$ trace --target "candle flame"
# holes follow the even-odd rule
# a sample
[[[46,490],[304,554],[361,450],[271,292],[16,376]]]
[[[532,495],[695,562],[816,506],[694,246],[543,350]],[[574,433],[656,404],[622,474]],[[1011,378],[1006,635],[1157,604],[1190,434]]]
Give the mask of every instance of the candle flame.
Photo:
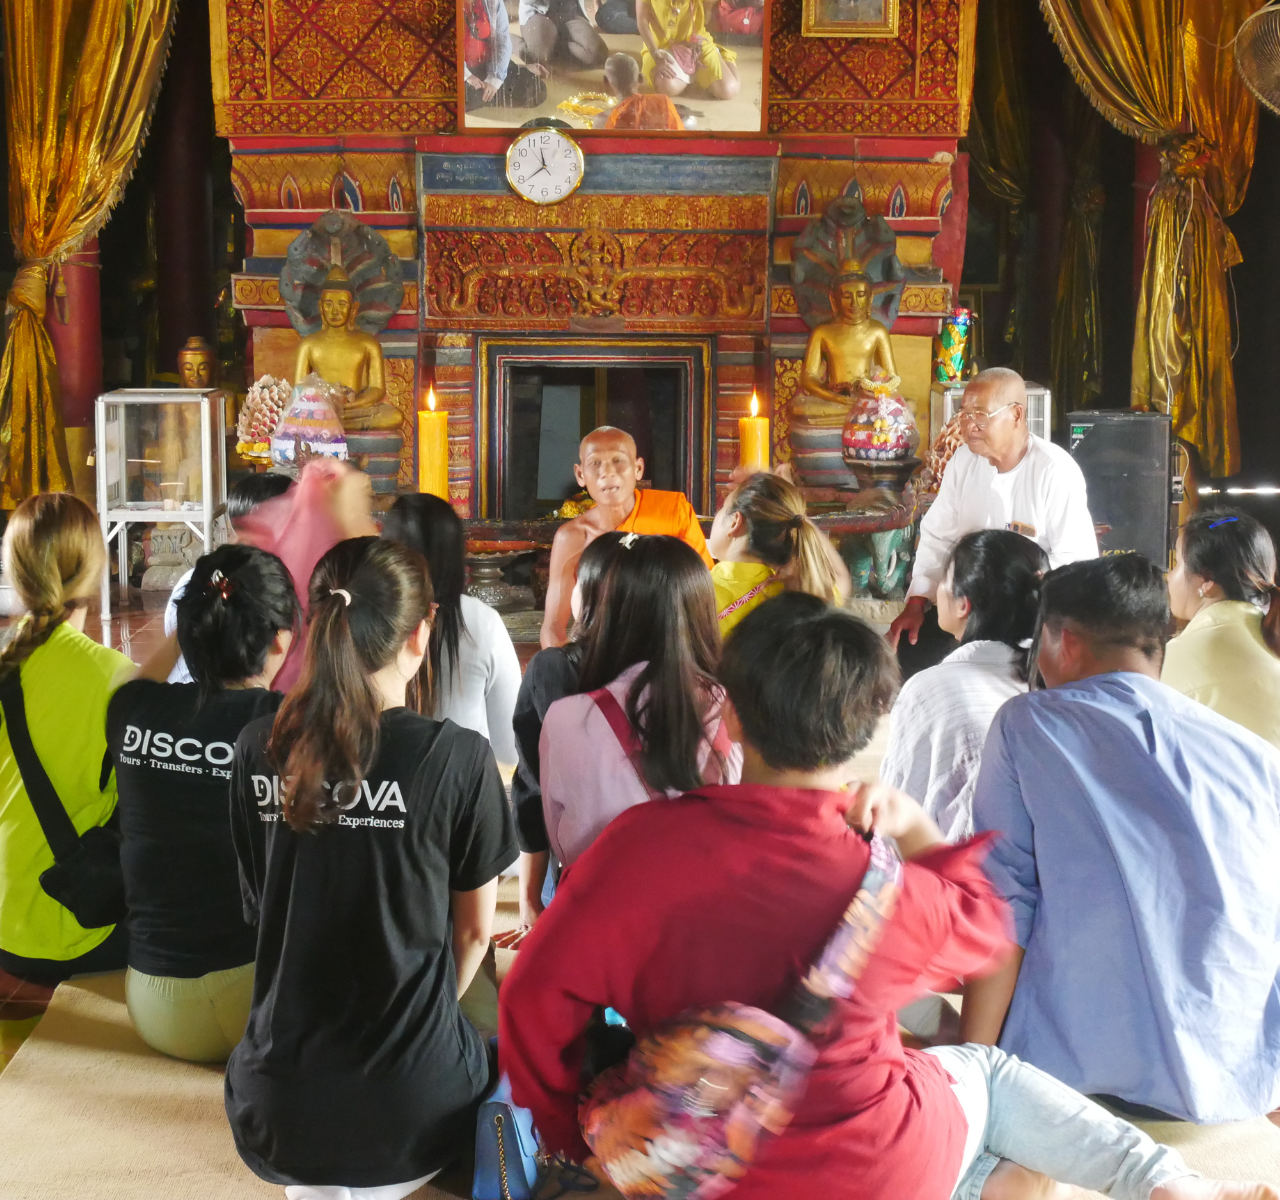
[[[757,393],[754,390],[753,392],[750,404],[750,414],[753,418],[758,416],[759,410],[759,402]]]
[[[429,389],[427,401],[429,410],[434,412],[436,408],[436,400],[433,385],[429,385]]]

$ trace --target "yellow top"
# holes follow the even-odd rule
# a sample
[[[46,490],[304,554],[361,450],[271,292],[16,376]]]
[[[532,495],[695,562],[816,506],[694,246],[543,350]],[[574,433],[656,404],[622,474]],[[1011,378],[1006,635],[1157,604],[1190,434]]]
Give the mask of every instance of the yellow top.
[[[711,570],[721,634],[725,636],[752,610],[783,591],[784,587],[773,568],[761,563],[721,561]]]
[[[1261,633],[1262,612],[1248,602],[1221,601],[1202,609],[1168,645],[1161,679],[1169,686],[1243,726],[1280,748],[1280,660],[1268,650]]]
[[[20,668],[25,707],[33,747],[79,834],[106,821],[116,807],[115,773],[100,787],[106,748],[106,709],[111,694],[135,669],[125,656],[96,642],[64,622]],[[0,949],[22,957],[64,961],[86,954],[106,939],[113,926],[84,930],[68,910],[46,895],[38,877],[55,862],[28,797],[5,729],[0,731]]]
[[[736,63],[736,52],[716,44],[706,28],[704,4],[699,0],[651,0],[652,11],[662,33],[656,38],[659,47],[665,49],[700,37],[695,68],[694,81],[697,86],[704,89],[723,77],[723,62]],[[647,82],[652,85],[656,64],[647,46],[642,49],[642,72]]]

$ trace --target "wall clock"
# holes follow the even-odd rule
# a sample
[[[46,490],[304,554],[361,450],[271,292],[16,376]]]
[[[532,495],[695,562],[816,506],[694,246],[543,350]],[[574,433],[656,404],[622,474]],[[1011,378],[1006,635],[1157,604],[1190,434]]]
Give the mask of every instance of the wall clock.
[[[582,149],[574,140],[556,128],[534,128],[524,133],[509,145],[506,157],[506,177],[511,187],[525,199],[540,205],[553,204],[565,199],[580,186],[584,171],[584,157]]]

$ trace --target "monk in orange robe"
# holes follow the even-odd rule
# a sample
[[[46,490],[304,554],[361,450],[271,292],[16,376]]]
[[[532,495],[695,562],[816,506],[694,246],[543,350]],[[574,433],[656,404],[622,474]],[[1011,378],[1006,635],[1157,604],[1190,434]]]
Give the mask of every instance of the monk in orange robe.
[[[543,648],[565,644],[571,615],[570,602],[579,559],[586,546],[598,535],[611,531],[677,536],[696,550],[710,570],[712,563],[696,513],[684,494],[637,488],[645,467],[631,436],[620,429],[605,426],[587,435],[580,444],[579,462],[574,468],[576,479],[587,490],[596,505],[558,528],[551,552],[549,584],[540,641]]]

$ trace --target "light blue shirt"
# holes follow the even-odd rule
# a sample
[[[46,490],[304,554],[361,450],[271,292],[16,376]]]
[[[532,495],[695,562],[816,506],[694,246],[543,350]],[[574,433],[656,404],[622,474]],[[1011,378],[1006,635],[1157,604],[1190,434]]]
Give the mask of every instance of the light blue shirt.
[[[986,743],[974,801],[974,828],[1001,833],[986,868],[1013,909],[1017,941],[1027,952],[999,1046],[1086,1094],[1108,1094],[1201,1123],[1252,1118],[1277,1108],[1280,1096],[1280,752],[1244,728],[1139,673],[1113,673],[1012,699],[997,714]]]

